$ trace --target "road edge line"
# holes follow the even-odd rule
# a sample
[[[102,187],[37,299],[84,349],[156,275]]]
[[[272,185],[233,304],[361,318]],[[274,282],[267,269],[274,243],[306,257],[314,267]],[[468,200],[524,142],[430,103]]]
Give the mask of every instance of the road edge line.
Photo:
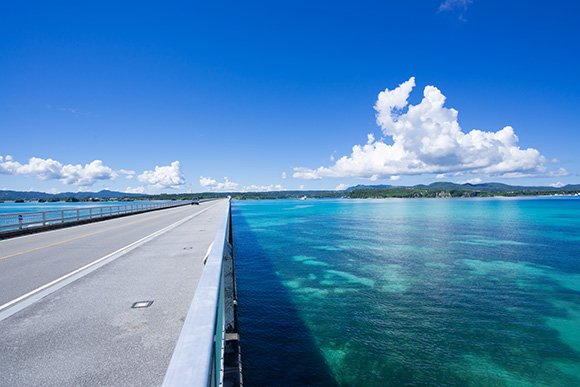
[[[29,292],[0,306],[0,322],[20,311],[69,284],[85,276],[103,266],[115,260],[147,242],[173,229],[218,205],[220,203],[215,203],[209,207],[169,225],[119,249],[56,279]]]

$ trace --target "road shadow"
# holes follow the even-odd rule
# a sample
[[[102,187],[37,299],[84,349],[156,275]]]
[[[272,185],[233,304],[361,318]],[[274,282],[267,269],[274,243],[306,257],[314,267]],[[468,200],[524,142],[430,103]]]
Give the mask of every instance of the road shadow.
[[[299,310],[293,302],[287,289],[282,283],[271,260],[261,247],[254,233],[250,228],[241,211],[233,206],[232,211],[238,297],[239,326],[242,357],[244,385],[250,386],[338,386],[310,332],[300,317]]]

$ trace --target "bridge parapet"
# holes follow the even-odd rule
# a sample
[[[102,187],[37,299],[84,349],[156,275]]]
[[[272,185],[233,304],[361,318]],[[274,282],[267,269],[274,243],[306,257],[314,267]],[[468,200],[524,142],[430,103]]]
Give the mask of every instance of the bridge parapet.
[[[235,269],[231,212],[229,207],[227,213],[218,229],[205,261],[205,267],[197,287],[163,382],[163,387],[179,387],[239,386],[243,385],[237,318],[237,295],[235,281]]]

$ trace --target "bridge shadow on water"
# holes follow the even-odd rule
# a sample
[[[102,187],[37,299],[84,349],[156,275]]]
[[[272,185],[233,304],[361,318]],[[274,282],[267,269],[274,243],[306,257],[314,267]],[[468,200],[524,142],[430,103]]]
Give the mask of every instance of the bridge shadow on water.
[[[233,226],[236,260],[236,272],[238,295],[239,326],[241,345],[244,383],[246,387],[261,386],[338,386],[313,337],[301,318],[299,312],[288,291],[279,278],[271,258],[265,253],[241,212],[233,207]]]

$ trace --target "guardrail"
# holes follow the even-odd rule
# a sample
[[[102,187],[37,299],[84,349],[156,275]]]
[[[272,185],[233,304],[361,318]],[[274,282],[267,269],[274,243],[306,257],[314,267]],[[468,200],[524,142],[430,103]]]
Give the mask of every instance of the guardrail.
[[[7,214],[0,214],[0,233],[6,231],[21,230],[48,226],[58,224],[96,219],[142,212],[165,208],[181,206],[192,201],[171,201],[168,202],[135,203],[111,206],[82,207],[65,209],[34,212],[26,212]]]
[[[205,267],[197,287],[163,382],[163,387],[210,387],[226,385],[241,386],[241,368],[239,360],[239,344],[237,334],[235,279],[233,261],[233,244],[230,207],[218,230],[205,262]],[[231,357],[233,351],[237,359],[230,363],[227,359],[224,364],[224,358]],[[227,353],[232,344],[237,347]],[[228,336],[235,336],[230,342]]]

